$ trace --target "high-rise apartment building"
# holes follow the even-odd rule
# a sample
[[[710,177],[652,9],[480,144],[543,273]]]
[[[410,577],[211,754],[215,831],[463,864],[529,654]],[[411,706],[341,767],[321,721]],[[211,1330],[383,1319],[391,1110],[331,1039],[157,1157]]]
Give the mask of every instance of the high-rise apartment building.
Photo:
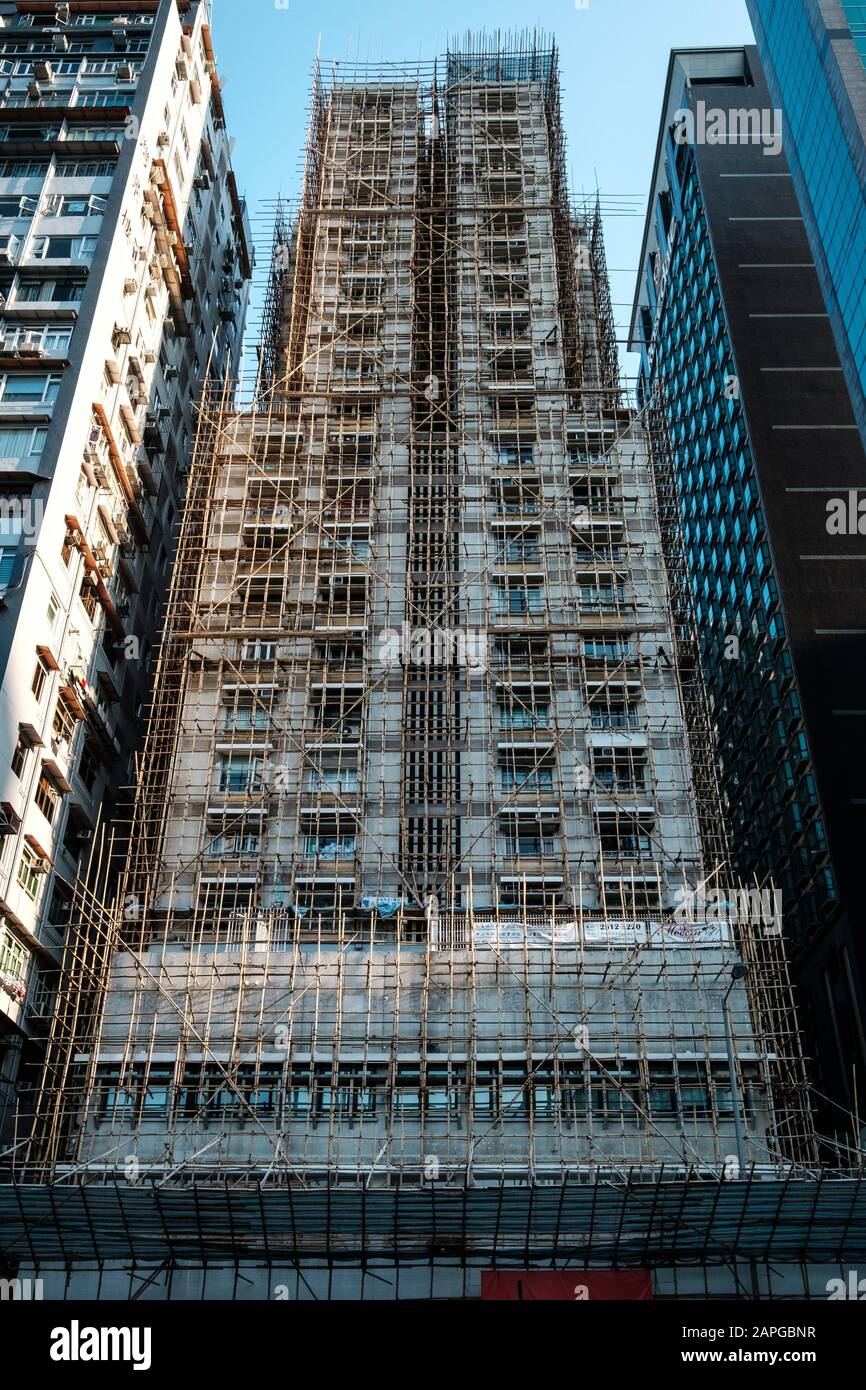
[[[702,1295],[746,1286],[767,1292],[818,1251],[818,1220],[806,1231],[798,1213],[846,1198],[846,1182],[814,1186],[808,1101],[776,920],[689,911],[700,887],[726,890],[717,806],[685,625],[674,633],[644,428],[621,398],[599,217],[567,204],[555,52],[526,41],[506,51],[481,43],[435,64],[389,65],[315,76],[303,197],[288,234],[277,238],[258,389],[248,410],[212,392],[197,437],[135,814],[133,854],[119,910],[100,909],[82,888],[31,1146],[10,1190],[0,1188],[7,1245],[37,1266],[49,1296],[128,1296],[143,1277],[149,1297],[478,1296],[483,1268],[617,1267],[647,1290]],[[21,1227],[34,1203],[74,1172],[50,1218]],[[820,1235],[824,1258],[840,1259],[845,1237]]]
[[[866,69],[866,5],[848,0],[746,0],[772,99],[785,115],[785,149],[857,421],[866,445]]]
[[[234,180],[205,3],[0,3],[0,715],[0,1119],[7,1138],[22,1050],[44,1046],[72,904],[72,883],[134,774],[133,758],[154,668],[153,646],[162,614],[196,422],[195,402],[206,380],[236,374],[250,275],[248,228]]]
[[[632,328],[632,346],[642,354],[639,397],[655,437],[661,507],[668,520],[666,548],[679,611],[695,618],[735,869],[753,883],[772,879],[780,892],[823,1133],[851,1133],[848,1112],[862,1113],[865,1068],[862,844],[866,827],[866,701],[864,549],[856,497],[866,484],[866,461],[786,156],[787,144],[754,48],[674,52],[668,75]]]

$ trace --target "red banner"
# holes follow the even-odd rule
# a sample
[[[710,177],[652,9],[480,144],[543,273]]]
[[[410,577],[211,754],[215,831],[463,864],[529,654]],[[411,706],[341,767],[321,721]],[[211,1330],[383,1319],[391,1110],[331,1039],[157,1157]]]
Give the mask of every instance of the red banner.
[[[566,1272],[524,1271],[483,1271],[481,1277],[481,1300],[498,1301],[630,1301],[649,1300],[653,1297],[651,1275],[646,1270],[624,1271],[574,1271]]]

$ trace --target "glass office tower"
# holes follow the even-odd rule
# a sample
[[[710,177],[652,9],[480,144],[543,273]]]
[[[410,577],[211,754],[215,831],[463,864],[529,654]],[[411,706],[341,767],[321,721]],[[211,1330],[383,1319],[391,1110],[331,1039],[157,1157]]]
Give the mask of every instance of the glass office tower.
[[[863,916],[864,752],[866,745],[866,683],[862,650],[865,617],[862,534],[835,523],[836,507],[866,487],[866,462],[785,156],[775,137],[770,97],[755,48],[675,52],[671,58],[632,326],[632,346],[642,354],[638,397],[651,422],[672,587],[696,625],[736,870],[747,879],[772,880],[782,894],[784,930],[792,948],[824,1132],[837,1133],[846,1110],[855,1109],[863,1062],[863,978],[857,927]]]
[[[861,435],[866,439],[866,204],[863,193],[866,188],[866,71],[866,5],[845,0],[747,0],[760,54],[774,102],[784,110],[785,148]]]

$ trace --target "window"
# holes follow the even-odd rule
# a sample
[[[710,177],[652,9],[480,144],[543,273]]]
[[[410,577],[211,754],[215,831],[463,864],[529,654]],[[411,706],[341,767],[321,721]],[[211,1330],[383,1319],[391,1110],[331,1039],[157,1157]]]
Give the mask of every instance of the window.
[[[31,899],[35,899],[38,893],[39,881],[41,874],[42,863],[39,857],[29,847],[25,845],[19,865],[17,876],[18,883]]]
[[[600,822],[599,833],[602,854],[607,858],[628,859],[651,859],[653,850],[653,822],[635,817],[622,816]]]
[[[511,616],[525,616],[542,614],[544,610],[544,591],[541,585],[517,585],[499,586],[499,613]]]
[[[553,788],[553,764],[542,762],[538,765],[539,759],[531,754],[530,757],[507,754],[501,758],[500,765],[501,786],[504,793],[516,793],[550,792]]]
[[[646,790],[647,781],[647,754],[642,750],[626,747],[624,748],[594,748],[593,753],[593,774],[597,783],[606,790],[614,793]]]
[[[81,751],[78,769],[78,776],[80,781],[88,791],[92,791],[97,773],[97,767],[89,752],[86,748]]]
[[[342,765],[338,762],[332,762],[308,770],[305,781],[306,790],[313,792],[320,792],[336,794],[357,792],[359,786],[358,771],[355,765]]]
[[[17,547],[3,546],[0,549],[0,596],[4,595],[10,587],[15,568],[15,564],[18,552]]]
[[[11,768],[14,774],[19,780],[22,779],[23,774],[29,749],[29,745],[20,734],[11,761]]]
[[[630,644],[617,639],[602,638],[584,639],[583,649],[585,658],[589,661],[599,661],[620,662],[630,659],[632,655]]]
[[[34,216],[36,209],[36,200],[32,198],[24,198],[17,196],[0,196],[0,218],[10,218],[14,219]]]
[[[60,387],[61,376],[53,374],[23,374],[4,374],[0,379],[0,399],[5,404],[46,404],[55,402]]]
[[[44,690],[48,673],[48,667],[40,657],[36,665],[31,685],[31,689],[37,701],[40,701]]]
[[[250,755],[237,755],[233,754],[221,757],[219,765],[219,790],[232,794],[245,794],[261,790],[263,785],[262,774],[263,758]]]
[[[92,259],[98,239],[94,236],[65,237],[61,236],[42,236],[34,239],[30,248],[30,258],[34,260],[64,260],[76,262],[88,262]]]
[[[617,702],[611,702],[603,706],[597,702],[591,702],[591,721],[593,729],[608,729],[637,728],[638,724],[637,708],[632,704],[625,704]]]
[[[0,426],[0,460],[11,462],[31,456],[37,456],[42,454],[47,436],[46,428]]]
[[[234,731],[241,732],[266,730],[270,727],[271,719],[270,712],[260,705],[240,704],[235,707],[229,707],[225,711],[224,727],[226,731]]]
[[[79,303],[83,296],[84,286],[82,282],[70,280],[57,281],[49,280],[39,281],[21,281],[15,295],[15,303],[47,302],[58,303]]]
[[[80,195],[52,195],[43,202],[43,212],[46,216],[63,217],[74,217],[103,216],[108,201],[104,198],[84,194]]]
[[[356,841],[354,835],[340,835],[333,829],[332,831],[307,836],[305,843],[305,858],[329,861],[334,861],[354,858],[356,847]]]
[[[71,743],[74,734],[76,722],[74,716],[61,698],[57,705],[53,719],[52,726],[53,732],[56,738],[67,744]]]
[[[19,941],[5,928],[0,928],[0,972],[11,977],[18,982],[25,979],[29,962],[29,954],[24,944]]]
[[[276,656],[276,643],[256,640],[248,640],[243,643],[241,654],[241,660],[273,661]]]
[[[44,177],[48,171],[48,162],[44,160],[18,161],[9,160],[0,162],[0,177],[7,178]]]
[[[208,857],[214,859],[235,859],[258,856],[261,849],[261,837],[256,834],[239,833],[218,836],[209,843],[207,850]]]
[[[549,724],[549,704],[543,703],[531,704],[531,696],[526,703],[501,704],[499,712],[499,726],[502,731],[515,730],[532,730],[536,728],[547,728]]]
[[[90,178],[101,177],[110,178],[114,176],[116,165],[114,161],[73,160],[59,160],[55,170],[56,178]]]
[[[637,916],[649,912],[657,912],[660,908],[660,896],[658,884],[628,877],[623,879],[605,878],[602,884],[602,905],[605,910],[627,917]]]
[[[87,616],[92,622],[95,616],[97,605],[97,593],[96,589],[92,583],[89,574],[85,574],[85,576],[80,587],[79,596],[82,606]]]
[[[531,833],[505,837],[505,855],[510,858],[519,858],[540,859],[557,855],[557,838]]]
[[[44,771],[40,778],[34,800],[36,805],[50,824],[54,822],[56,812],[60,802],[60,794],[47,774]]]

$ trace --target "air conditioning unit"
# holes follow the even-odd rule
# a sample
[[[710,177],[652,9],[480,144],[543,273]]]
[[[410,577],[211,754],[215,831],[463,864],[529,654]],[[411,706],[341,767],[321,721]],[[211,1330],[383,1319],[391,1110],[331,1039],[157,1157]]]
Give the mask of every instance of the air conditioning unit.
[[[33,72],[36,79],[49,82],[53,80],[53,70],[50,62],[46,60],[43,60],[34,62]]]
[[[115,76],[118,81],[125,82],[133,82],[135,74],[134,70],[129,63],[117,64]]]
[[[166,381],[176,380],[179,376],[179,372],[176,366],[169,364],[164,371],[164,377]]]
[[[33,356],[40,357],[45,355],[45,350],[41,335],[29,332],[22,335],[18,341],[18,347],[19,353],[23,356]]]
[[[165,131],[161,131],[157,137],[157,144],[160,148],[164,148],[170,146],[170,135]]]
[[[130,277],[124,280],[123,290],[125,295],[131,295],[137,292],[138,283],[135,279]]]
[[[157,353],[151,349],[145,349],[142,354],[142,358],[145,363],[152,365],[156,363],[157,359]]]
[[[211,188],[211,183],[210,176],[205,172],[204,172],[194,178],[194,187],[200,191],[205,191]]]
[[[206,60],[203,65],[205,74],[209,76],[214,76],[216,72],[216,63],[212,60]]]
[[[172,230],[166,231],[166,240],[169,246],[174,247],[179,244],[179,238],[177,233]]]
[[[112,338],[112,342],[115,347],[123,345],[129,345],[132,341],[131,331],[125,326],[116,324],[113,331]]]
[[[145,203],[142,210],[142,216],[144,220],[153,223],[157,217],[154,209],[150,203]]]
[[[38,81],[32,80],[28,86],[28,95],[35,100],[40,98],[42,94],[41,88]]]
[[[114,49],[118,51],[123,51],[127,49],[128,45],[128,36],[125,26],[129,21],[124,17],[120,17],[115,21],[112,31],[112,37]]]
[[[161,168],[154,166],[150,172],[150,181],[153,186],[162,186],[165,182],[165,173]]]
[[[52,43],[52,47],[55,52],[61,53],[68,52],[69,46],[69,41],[67,36],[61,33],[53,34]]]
[[[178,81],[189,81],[189,69],[185,60],[179,58],[176,63],[175,71]]]

